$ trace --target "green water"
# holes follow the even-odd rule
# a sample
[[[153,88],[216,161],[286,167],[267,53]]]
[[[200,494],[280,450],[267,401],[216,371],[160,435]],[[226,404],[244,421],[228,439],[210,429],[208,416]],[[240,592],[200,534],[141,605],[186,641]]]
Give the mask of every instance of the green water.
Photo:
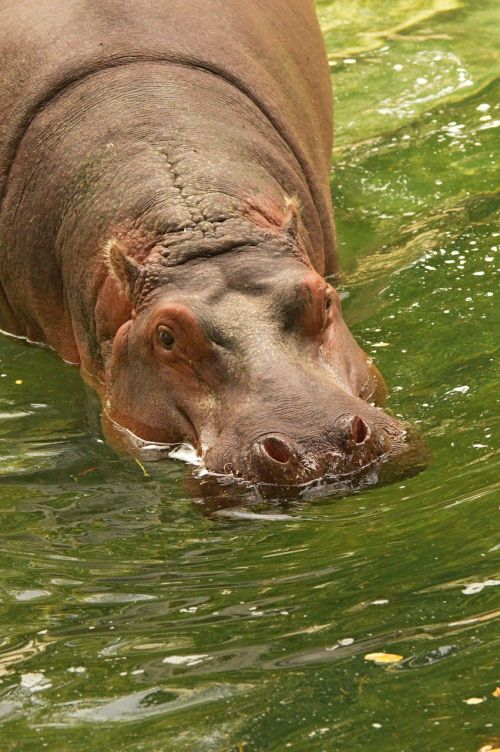
[[[420,428],[432,454],[428,468],[414,477],[349,496],[283,504],[245,500],[235,509],[218,498],[204,501],[184,465],[172,462],[145,468],[115,455],[101,440],[96,404],[74,371],[47,352],[0,340],[0,747],[1,751],[213,752],[324,751],[475,752],[487,745],[500,746],[499,700],[491,694],[500,682],[498,613],[500,608],[498,401],[499,263],[495,158],[498,109],[498,5],[492,0],[351,1],[317,3],[329,47],[336,94],[336,144],[332,182],[343,261],[346,316],[359,339],[377,360],[391,387],[390,407]],[[363,659],[371,652],[397,653],[404,659],[394,665],[377,665]]]

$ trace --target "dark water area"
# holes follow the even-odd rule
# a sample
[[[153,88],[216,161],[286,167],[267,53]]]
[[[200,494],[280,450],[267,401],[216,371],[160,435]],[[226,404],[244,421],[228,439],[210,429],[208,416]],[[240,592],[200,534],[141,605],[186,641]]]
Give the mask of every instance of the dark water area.
[[[318,8],[329,51],[336,101],[336,140],[332,181],[343,266],[344,311],[354,333],[385,374],[390,389],[389,408],[417,428],[429,449],[430,461],[420,473],[352,493],[283,500],[244,495],[235,506],[231,490],[203,491],[182,462],[139,463],[117,455],[102,441],[97,404],[75,370],[43,350],[0,338],[0,747],[3,752],[84,752],[268,752],[272,751],[485,752],[500,747],[499,648],[500,583],[498,394],[499,297],[498,150],[498,4],[492,1],[420,0],[320,2]]]

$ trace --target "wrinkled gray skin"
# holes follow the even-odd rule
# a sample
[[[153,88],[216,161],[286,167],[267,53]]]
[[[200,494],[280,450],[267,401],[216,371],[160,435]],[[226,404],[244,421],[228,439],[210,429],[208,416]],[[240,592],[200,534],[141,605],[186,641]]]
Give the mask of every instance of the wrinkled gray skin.
[[[106,429],[123,443],[192,443],[210,470],[254,481],[288,485],[355,471],[404,448],[404,428],[372,404],[384,391],[382,379],[343,323],[339,297],[323,278],[337,269],[328,176],[331,150],[331,96],[328,66],[312,2],[308,0],[231,0],[153,1],[4,0],[0,7],[0,327],[11,334],[53,347],[66,361],[77,364],[102,396]]]

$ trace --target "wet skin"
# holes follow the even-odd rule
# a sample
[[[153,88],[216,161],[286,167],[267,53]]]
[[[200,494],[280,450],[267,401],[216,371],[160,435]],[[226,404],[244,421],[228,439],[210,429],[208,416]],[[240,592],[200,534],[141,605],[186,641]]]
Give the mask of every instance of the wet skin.
[[[105,433],[132,452],[147,445],[191,443],[210,471],[254,482],[295,485],[326,476],[349,476],[405,449],[405,429],[373,404],[383,400],[384,381],[345,327],[337,292],[323,280],[338,270],[329,178],[332,137],[331,77],[312,1],[278,0],[264,4],[238,0],[238,8],[220,0],[167,0],[144,10],[130,0],[106,0],[92,7],[77,0],[25,0],[22,15],[9,6],[0,13],[0,121],[3,129],[0,141],[0,329],[50,347],[81,370],[102,397]]]

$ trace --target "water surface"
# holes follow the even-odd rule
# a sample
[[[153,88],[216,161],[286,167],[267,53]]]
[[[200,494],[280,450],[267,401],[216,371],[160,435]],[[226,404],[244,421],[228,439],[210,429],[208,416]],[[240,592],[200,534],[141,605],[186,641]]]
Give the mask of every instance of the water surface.
[[[336,96],[336,141],[332,182],[345,276],[342,283],[347,319],[364,347],[375,356],[391,387],[390,408],[418,427],[431,450],[431,464],[419,475],[352,495],[286,502],[243,499],[236,509],[221,493],[204,500],[183,464],[140,465],[115,455],[102,441],[96,404],[76,372],[46,351],[0,340],[0,737],[2,751],[216,752],[325,751],[469,752],[500,745],[499,700],[492,695],[500,681],[498,613],[500,609],[498,401],[499,233],[495,158],[498,151],[498,9],[494,1],[417,0],[320,2],[318,7],[328,46]],[[399,655],[401,660],[384,666],[364,659],[374,651]]]

